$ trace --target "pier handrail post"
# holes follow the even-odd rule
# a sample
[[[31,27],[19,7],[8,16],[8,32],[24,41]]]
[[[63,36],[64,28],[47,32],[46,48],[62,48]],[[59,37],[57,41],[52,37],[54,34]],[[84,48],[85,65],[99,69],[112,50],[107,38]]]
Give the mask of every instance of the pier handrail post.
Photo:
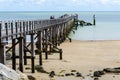
[[[0,22],[0,63],[5,64],[6,62],[6,57],[5,52],[6,52],[5,48],[6,42],[2,42],[2,22]]]
[[[2,21],[0,21],[0,44],[2,41]]]

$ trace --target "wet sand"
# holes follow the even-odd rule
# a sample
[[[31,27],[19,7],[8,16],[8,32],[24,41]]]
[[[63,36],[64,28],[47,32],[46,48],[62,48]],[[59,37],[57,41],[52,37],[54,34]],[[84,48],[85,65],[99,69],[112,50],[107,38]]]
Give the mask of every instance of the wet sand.
[[[56,76],[52,77],[54,78],[49,77],[49,74],[39,72],[35,71],[35,73],[29,73],[32,71],[28,70],[24,70],[24,73],[28,75],[31,75],[37,79],[35,80],[94,80],[94,78],[92,76],[94,71],[103,70],[105,68],[109,68],[120,67],[120,41],[72,41],[71,43],[68,41],[66,41],[59,46],[59,47],[63,49],[63,60],[59,60],[59,54],[57,53],[55,53],[51,55],[50,54],[48,60],[45,60],[44,57],[44,52],[43,55],[43,66],[42,66],[46,72],[49,72],[54,71],[56,75]],[[118,74],[106,74],[101,77],[99,77],[99,80],[118,80],[120,79],[120,75]],[[35,64],[35,65],[39,65],[39,60],[38,55],[36,55]],[[76,77],[76,73],[78,72],[81,73],[83,77]],[[75,75],[68,76],[64,76],[68,73],[72,73]],[[32,63],[29,61],[27,66],[24,67],[30,67],[30,63]],[[76,72],[71,72],[73,70]]]

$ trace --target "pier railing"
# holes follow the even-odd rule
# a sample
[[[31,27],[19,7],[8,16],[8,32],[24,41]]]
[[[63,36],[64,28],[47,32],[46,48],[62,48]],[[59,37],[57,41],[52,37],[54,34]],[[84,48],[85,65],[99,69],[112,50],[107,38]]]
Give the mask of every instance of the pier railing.
[[[5,22],[1,21],[0,22],[0,32],[1,30],[0,35],[0,39],[1,43],[3,41],[8,41],[8,39],[18,38],[19,37],[25,34],[27,34],[34,33],[43,29],[45,29],[51,26],[57,25],[60,24],[66,23],[71,20],[75,18],[75,16],[67,16],[67,17],[55,19],[43,20],[22,20],[8,21],[3,21]]]

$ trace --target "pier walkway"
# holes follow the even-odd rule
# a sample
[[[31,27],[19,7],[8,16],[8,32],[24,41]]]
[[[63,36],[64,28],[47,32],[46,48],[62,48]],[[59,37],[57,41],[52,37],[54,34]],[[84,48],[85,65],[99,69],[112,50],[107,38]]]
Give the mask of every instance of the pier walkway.
[[[1,63],[5,64],[6,60],[6,55],[11,49],[12,53],[12,67],[15,71],[16,69],[16,59],[20,60],[19,61],[19,70],[23,72],[23,69],[24,65],[27,65],[27,59],[31,59],[31,70],[33,74],[35,71],[34,66],[35,68],[35,61],[34,63],[35,55],[39,55],[39,65],[42,65],[42,53],[45,53],[45,58],[48,59],[48,54],[53,53],[59,53],[60,57],[60,60],[62,60],[62,53],[63,51],[56,46],[58,46],[63,42],[64,42],[66,38],[69,34],[71,30],[76,23],[77,26],[77,23],[78,15],[74,15],[68,16],[68,15],[63,17],[55,19],[41,20],[24,20],[4,21],[0,21],[0,63]],[[8,41],[10,41],[12,42],[12,46],[8,48],[6,48],[6,46],[8,43]],[[30,42],[28,44],[26,39],[29,34],[30,38]],[[16,46],[18,45],[19,50],[17,54],[16,53]],[[28,55],[29,53],[29,57]]]

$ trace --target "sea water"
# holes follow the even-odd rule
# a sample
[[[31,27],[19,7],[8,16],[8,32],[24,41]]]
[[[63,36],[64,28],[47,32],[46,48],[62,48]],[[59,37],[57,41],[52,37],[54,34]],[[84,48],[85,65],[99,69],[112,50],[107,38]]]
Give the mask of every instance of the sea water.
[[[96,16],[96,25],[94,26],[88,26],[80,27],[79,25],[77,32],[76,30],[75,34],[72,34],[71,32],[72,39],[79,40],[120,40],[120,12],[79,12],[79,19],[85,20],[85,21],[93,23],[93,19],[92,15],[95,14]]]
[[[56,18],[64,14],[69,14],[69,15],[78,13],[77,14],[79,15],[79,19],[84,21],[93,23],[93,15],[97,16],[96,17],[96,25],[94,26],[86,26],[82,27],[78,26],[78,28],[75,32],[75,33],[74,35],[71,31],[70,37],[75,40],[120,40],[120,12],[95,12],[97,11],[90,12],[72,11],[61,11],[63,12],[57,11],[50,11],[52,12],[48,11],[34,12],[30,11],[32,12],[0,12],[0,20],[4,21],[9,20],[27,20],[34,19],[32,20],[39,19],[49,19],[51,15],[52,16],[55,16]]]

